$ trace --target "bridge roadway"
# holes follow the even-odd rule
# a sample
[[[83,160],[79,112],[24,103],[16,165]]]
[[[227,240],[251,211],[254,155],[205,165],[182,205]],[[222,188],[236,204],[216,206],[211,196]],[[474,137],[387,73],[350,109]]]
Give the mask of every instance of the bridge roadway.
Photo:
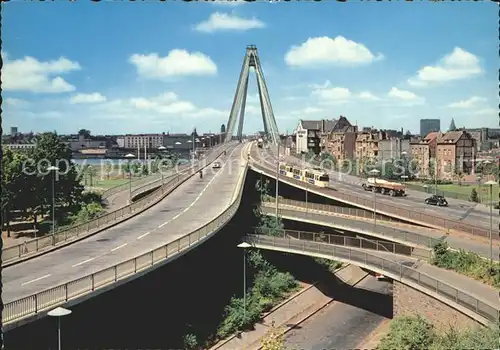
[[[127,183],[116,187],[119,187],[118,192],[106,195],[107,190],[103,194],[103,198],[106,204],[106,211],[109,212],[125,207],[129,202],[129,184]],[[132,181],[132,192],[154,183],[159,183],[161,179],[161,173],[154,173],[143,178]],[[163,171],[163,178],[166,179],[180,171],[183,171],[191,168],[194,165],[190,162],[185,164],[179,165],[176,168]],[[199,160],[209,162],[214,159],[213,156],[225,145],[219,145],[203,153],[203,158]],[[112,188],[107,191],[113,191],[113,188]]]
[[[26,297],[50,288],[76,279],[142,254],[176,239],[210,222],[227,208],[233,200],[237,181],[243,169],[245,150],[249,144],[242,144],[227,152],[227,156],[221,156],[220,160],[225,163],[221,169],[206,170],[202,180],[197,175],[185,182],[162,201],[140,215],[102,232],[64,248],[7,268],[3,269],[3,302],[6,303]]]
[[[489,211],[475,209],[476,205],[469,202],[453,199],[449,199],[449,207],[437,207],[426,205],[423,200],[430,195],[417,191],[408,191],[408,196],[402,197],[389,197],[381,194],[377,194],[377,203],[382,203],[398,207],[431,215],[445,219],[459,221],[476,227],[489,228]],[[330,187],[334,190],[355,195],[370,201],[373,199],[373,194],[362,189],[361,184],[363,179],[337,172],[329,171],[325,169],[330,174]],[[262,165],[274,172],[276,171],[276,161],[273,155],[269,152],[252,146],[251,153],[251,157],[256,160]],[[291,156],[287,156],[285,161],[299,165],[301,161],[295,157]],[[498,216],[494,214],[494,220],[499,221]],[[334,197],[336,193],[332,192],[330,196]],[[318,188],[311,185],[311,189],[316,189]]]
[[[320,242],[267,236],[263,235],[247,235],[246,241],[258,248],[311,256],[321,257],[338,260],[346,263],[350,263],[385,275],[392,279],[397,280],[448,304],[475,319],[485,325],[496,322],[500,316],[500,302],[498,296],[498,290],[480,282],[446,269],[438,268],[414,258],[407,256],[372,250],[348,247]]]
[[[339,229],[348,230],[361,234],[371,236],[396,242],[403,244],[430,247],[438,239],[444,239],[448,244],[450,248],[474,252],[485,258],[489,258],[490,254],[489,245],[468,239],[461,236],[448,235],[444,235],[436,230],[379,220],[378,219],[376,228],[372,219],[367,219],[353,216],[338,214],[322,210],[306,209],[306,203],[294,201],[292,205],[284,204],[280,204],[279,208],[280,216],[284,219],[320,225]],[[262,212],[268,215],[275,216],[275,203],[265,202],[261,207]],[[500,260],[498,254],[494,254],[493,259],[497,261]]]

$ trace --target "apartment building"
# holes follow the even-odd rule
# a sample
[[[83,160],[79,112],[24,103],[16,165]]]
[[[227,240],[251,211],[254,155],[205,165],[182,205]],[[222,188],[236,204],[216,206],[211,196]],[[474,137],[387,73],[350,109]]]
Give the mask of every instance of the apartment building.
[[[378,154],[378,158],[380,162],[384,162],[403,158],[404,155],[410,156],[410,140],[397,137],[394,137],[383,140],[380,140],[378,146],[379,150]]]
[[[145,147],[149,149],[154,148],[158,148],[164,144],[164,133],[162,134],[129,134],[117,137],[117,141],[118,147],[122,148],[133,149],[141,148],[141,149]]]
[[[325,151],[329,153],[340,162],[344,161],[346,159],[353,159],[355,156],[355,150],[357,130],[357,126],[353,126],[346,117],[340,116],[330,132],[324,135],[323,135],[321,143]]]
[[[437,178],[450,179],[454,178],[456,174],[461,173],[465,175],[469,175],[474,173],[474,167],[477,151],[476,141],[471,134],[464,130],[445,133],[439,136],[436,141],[436,153],[437,173]]]
[[[324,120],[299,120],[299,124],[293,133],[296,137],[295,139],[296,153],[306,153],[312,150],[318,153],[323,146],[321,143],[325,136],[331,132],[337,124],[338,120],[334,119],[330,120],[322,119]]]
[[[418,176],[423,178],[428,177],[432,175],[430,169],[430,161],[435,158],[437,141],[438,137],[442,134],[439,132],[429,132],[426,136],[419,140],[414,140],[410,141],[410,151],[411,157],[415,164],[413,165],[418,166]]]
[[[378,160],[379,156],[379,142],[386,139],[387,137],[385,132],[374,129],[368,128],[364,128],[363,131],[359,132],[356,137],[355,148],[355,157],[360,160],[360,162],[364,164],[366,160],[374,161]]]

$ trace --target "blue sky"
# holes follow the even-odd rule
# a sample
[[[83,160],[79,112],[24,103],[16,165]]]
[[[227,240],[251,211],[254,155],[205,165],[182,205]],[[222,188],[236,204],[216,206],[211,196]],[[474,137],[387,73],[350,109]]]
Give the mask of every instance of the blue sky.
[[[228,118],[246,46],[253,44],[257,46],[277,122],[281,132],[292,131],[300,119],[334,118],[343,115],[357,125],[418,131],[420,118],[440,118],[443,130],[447,128],[453,116],[458,127],[498,127],[498,7],[491,3],[331,3],[254,3],[250,4],[105,2],[97,3],[79,1],[74,3],[9,2],[3,4],[3,127],[18,126],[20,130],[72,132],[84,127],[95,133],[188,132],[194,127],[201,131],[216,131]],[[249,133],[262,129],[254,76],[251,76],[244,131]]]

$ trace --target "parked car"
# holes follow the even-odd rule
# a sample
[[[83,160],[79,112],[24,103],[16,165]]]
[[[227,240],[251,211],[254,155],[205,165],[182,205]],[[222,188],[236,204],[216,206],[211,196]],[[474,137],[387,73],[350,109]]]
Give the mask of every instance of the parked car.
[[[221,168],[221,163],[219,162],[214,162],[212,166],[213,169],[217,169]]]
[[[448,203],[446,199],[442,196],[436,195],[432,195],[432,196],[426,199],[425,198],[425,203],[429,205],[444,206],[448,206]]]

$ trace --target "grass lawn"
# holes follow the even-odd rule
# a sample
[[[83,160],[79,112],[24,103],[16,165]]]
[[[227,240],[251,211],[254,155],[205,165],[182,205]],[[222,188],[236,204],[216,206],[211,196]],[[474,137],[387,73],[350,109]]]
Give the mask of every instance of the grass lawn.
[[[456,193],[464,195],[469,196],[474,187],[478,192],[481,197],[485,196],[489,196],[489,186],[483,185],[478,186],[477,184],[464,184],[460,185],[456,184],[449,184],[445,185],[437,185],[438,189],[442,191]],[[494,185],[493,188],[493,196],[495,201],[498,196],[500,189],[498,185]],[[410,182],[411,184],[418,185],[423,187],[425,184],[418,182]],[[431,193],[435,185],[428,184]]]
[[[105,189],[108,189],[128,182],[129,180],[126,178],[112,178],[108,179],[93,179],[92,183],[92,187],[97,187]],[[90,186],[90,181],[87,181],[87,186]],[[82,179],[81,183],[85,185],[85,183]]]

